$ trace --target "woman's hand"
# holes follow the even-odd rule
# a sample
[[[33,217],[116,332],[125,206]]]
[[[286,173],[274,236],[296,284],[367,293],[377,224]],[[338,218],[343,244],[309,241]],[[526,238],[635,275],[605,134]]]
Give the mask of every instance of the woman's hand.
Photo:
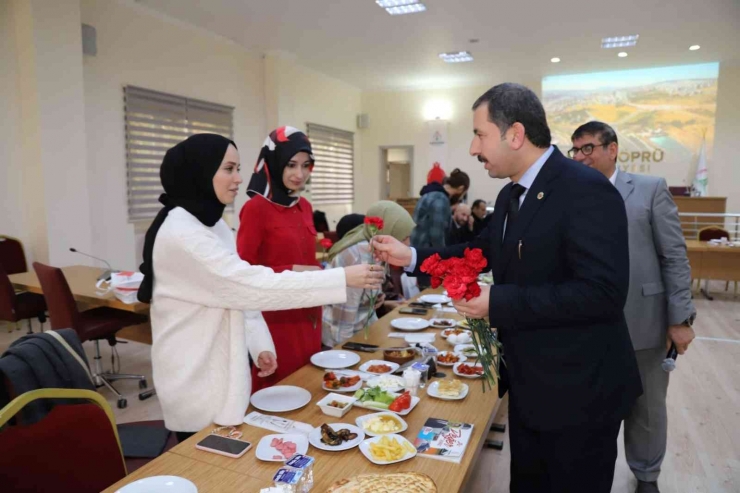
[[[347,287],[367,289],[380,289],[385,278],[384,268],[379,265],[360,264],[351,266],[345,268],[346,283]]]
[[[258,376],[263,378],[271,375],[276,371],[277,367],[277,363],[275,354],[269,351],[264,351],[259,354],[258,358],[257,365],[260,370],[258,373]]]

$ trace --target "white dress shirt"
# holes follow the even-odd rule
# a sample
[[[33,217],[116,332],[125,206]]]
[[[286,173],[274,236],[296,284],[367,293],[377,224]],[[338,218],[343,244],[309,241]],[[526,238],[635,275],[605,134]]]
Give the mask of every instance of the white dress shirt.
[[[611,177],[609,179],[613,186],[616,186],[616,180],[618,172],[618,170],[616,167],[615,170]]]

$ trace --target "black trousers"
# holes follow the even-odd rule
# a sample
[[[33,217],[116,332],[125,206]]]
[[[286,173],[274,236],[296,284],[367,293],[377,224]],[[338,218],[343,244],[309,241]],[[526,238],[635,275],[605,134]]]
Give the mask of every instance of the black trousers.
[[[511,474],[510,493],[610,493],[612,485],[617,454],[617,440],[621,421],[589,427],[585,425],[561,430],[544,432],[525,428],[515,410],[510,408],[509,426],[511,455]]]

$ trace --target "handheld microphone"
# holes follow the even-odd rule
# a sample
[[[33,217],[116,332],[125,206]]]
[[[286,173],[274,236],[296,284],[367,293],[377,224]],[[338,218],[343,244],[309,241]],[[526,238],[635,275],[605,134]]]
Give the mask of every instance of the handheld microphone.
[[[108,270],[104,271],[97,279],[98,281],[103,280],[107,280],[111,278],[112,273],[117,272],[121,272],[117,270],[113,270],[110,264],[105,260],[83,252],[81,252],[74,248],[69,248],[70,251],[76,253],[89,257],[104,263],[107,266]]]
[[[674,343],[672,343],[664,361],[663,360],[662,366],[663,370],[667,372],[672,372],[676,367],[676,359],[678,355],[676,347]]]

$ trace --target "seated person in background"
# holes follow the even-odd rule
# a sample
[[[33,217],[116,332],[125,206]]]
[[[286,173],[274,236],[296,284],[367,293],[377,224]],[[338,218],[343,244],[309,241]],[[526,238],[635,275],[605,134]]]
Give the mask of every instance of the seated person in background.
[[[343,343],[365,327],[367,322],[374,323],[377,319],[375,311],[383,302],[382,292],[362,289],[348,289],[346,303],[327,305],[323,308],[322,343],[331,347]],[[369,228],[363,223],[351,230],[328,251],[332,268],[373,263],[369,242],[371,236]],[[400,205],[391,201],[381,201],[368,208],[367,215],[373,217],[382,217],[384,226],[377,234],[389,235],[408,245],[411,233],[415,225],[409,213]],[[379,293],[374,306],[370,306],[370,297],[375,293]]]
[[[449,246],[468,242],[475,238],[473,227],[474,225],[470,207],[466,204],[461,203],[456,205],[452,217],[445,242]]]
[[[319,210],[313,211],[313,220],[314,226],[317,232],[322,233],[328,232],[329,230],[328,222],[325,213]]]
[[[475,236],[478,236],[482,230],[486,227],[490,218],[487,214],[487,206],[486,201],[480,199],[476,199],[473,203],[471,210],[472,215],[474,223],[473,228],[473,232]]]
[[[351,230],[360,225],[364,222],[365,215],[361,214],[352,213],[346,215],[341,218],[337,224],[336,231],[339,241]]]

